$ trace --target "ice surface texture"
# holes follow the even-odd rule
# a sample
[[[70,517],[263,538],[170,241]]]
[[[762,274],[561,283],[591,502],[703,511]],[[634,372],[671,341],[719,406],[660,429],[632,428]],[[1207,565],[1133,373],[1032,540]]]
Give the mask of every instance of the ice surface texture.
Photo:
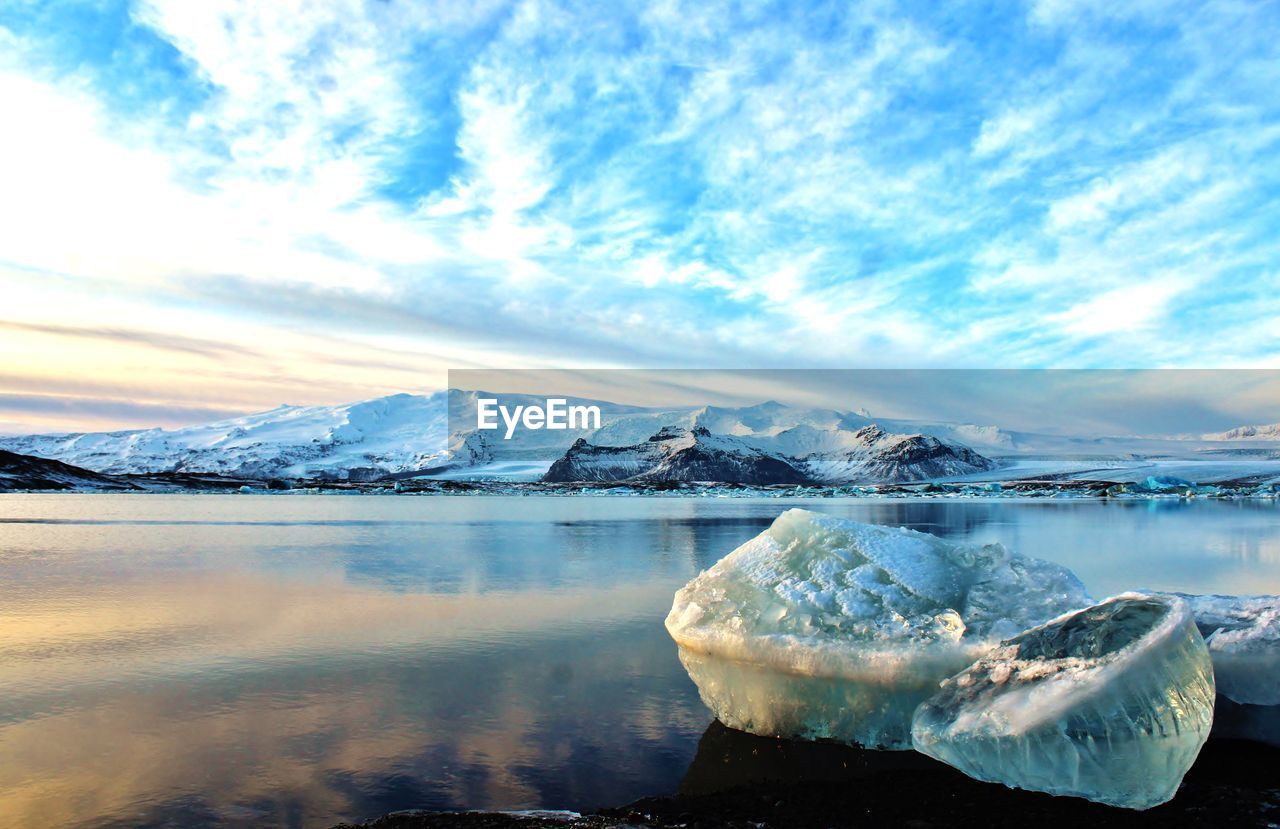
[[[1209,654],[1187,603],[1173,596],[1129,593],[1063,616],[1010,639],[958,675],[945,681],[941,691],[917,708],[912,728],[913,747],[978,779],[1054,794],[1079,796],[1121,807],[1146,809],[1171,799],[1208,736],[1212,724],[1215,689]]]
[[[1191,606],[1195,621],[1206,641],[1214,668],[1218,693],[1237,703],[1268,706],[1280,705],[1280,596],[1236,596],[1169,594],[1185,600]]]
[[[806,738],[829,738],[870,747],[910,749],[910,717],[917,704],[935,692],[940,681],[973,662],[997,641],[1090,601],[1081,583],[1067,568],[1015,554],[998,545],[956,545],[925,533],[860,524],[794,508],[783,513],[767,530],[737,549],[678,591],[666,624],[705,703],[725,725],[758,734]]]

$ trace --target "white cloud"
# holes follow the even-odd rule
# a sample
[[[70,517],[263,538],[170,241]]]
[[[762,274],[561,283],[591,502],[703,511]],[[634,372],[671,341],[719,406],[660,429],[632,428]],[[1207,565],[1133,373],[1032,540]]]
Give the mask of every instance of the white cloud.
[[[1114,289],[1081,302],[1063,313],[1049,316],[1048,321],[1062,326],[1063,331],[1073,335],[1088,336],[1121,332],[1131,332],[1157,323],[1165,314],[1170,301],[1191,287],[1183,281],[1163,279]]]
[[[377,179],[376,164],[396,148],[395,141],[428,126],[405,77],[407,53],[417,35],[459,24],[437,13],[437,7],[357,2],[353,0],[288,0],[266,3],[232,0],[189,3],[178,0],[143,0],[133,11],[137,19],[171,42],[213,87],[212,100],[192,118],[191,129],[227,146],[234,163],[223,170],[233,176],[286,175],[298,182],[317,185],[313,194],[333,206],[352,200]],[[486,3],[475,7],[477,17],[485,13]]]
[[[1166,149],[1150,158],[1120,168],[1112,176],[1094,179],[1087,188],[1049,204],[1048,227],[1057,232],[1068,231],[1102,222],[1118,211],[1164,204],[1176,196],[1178,191],[1197,187],[1209,173],[1211,153],[1210,148],[1194,144],[1183,144]]]
[[[973,146],[973,153],[980,157],[993,155],[1016,145],[1025,143],[1038,144],[1043,141],[1042,131],[1057,111],[1060,102],[1051,98],[1036,104],[1006,109],[997,115],[983,121],[977,138]]]

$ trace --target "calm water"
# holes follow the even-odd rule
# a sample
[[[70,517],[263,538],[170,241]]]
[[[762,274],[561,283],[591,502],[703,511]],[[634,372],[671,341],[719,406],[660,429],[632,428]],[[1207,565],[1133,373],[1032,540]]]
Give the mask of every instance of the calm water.
[[[1195,592],[1280,592],[1280,510],[1274,502],[1192,502],[728,500],[709,499],[0,495],[0,825],[319,826],[405,808],[591,807],[676,790],[711,719],[679,664],[661,623],[675,589],[792,505],[959,538],[995,541],[1070,565],[1098,598],[1136,585]]]

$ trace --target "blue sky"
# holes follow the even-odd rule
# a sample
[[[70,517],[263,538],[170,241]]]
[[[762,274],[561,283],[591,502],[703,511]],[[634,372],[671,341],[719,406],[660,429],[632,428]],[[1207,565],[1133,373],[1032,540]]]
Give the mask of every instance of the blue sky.
[[[774,3],[35,2],[0,0],[0,101],[7,115],[0,141],[0,349],[0,430],[183,423],[280,404],[334,402],[442,386],[447,367],[1280,367],[1280,6],[1268,2]]]

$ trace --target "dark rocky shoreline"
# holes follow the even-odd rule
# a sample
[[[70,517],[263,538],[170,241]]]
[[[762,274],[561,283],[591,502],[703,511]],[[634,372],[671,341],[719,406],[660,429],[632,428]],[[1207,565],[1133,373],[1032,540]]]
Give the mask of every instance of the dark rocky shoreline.
[[[48,481],[47,476],[5,476],[0,468],[0,492],[127,492],[133,494],[293,494],[441,496],[640,496],[750,498],[993,499],[1082,498],[1128,500],[1175,500],[1195,497],[1204,499],[1273,501],[1280,496],[1280,484],[1262,484],[1248,479],[1217,484],[1213,493],[1147,492],[1132,489],[1132,485],[1105,480],[1035,479],[1004,481],[997,484],[926,483],[883,485],[813,486],[789,484],[757,485],[669,481],[635,482],[583,482],[561,483],[441,480],[424,478],[371,481],[292,480],[240,478],[209,474],[175,472],[105,476],[68,483]]]
[[[643,798],[626,806],[600,809],[578,815],[543,813],[422,812],[398,813],[334,829],[588,829],[643,826],[666,829],[797,829],[812,827],[913,827],[917,829],[958,826],[1013,827],[1072,827],[1273,827],[1280,824],[1280,749],[1259,743],[1221,738],[1209,741],[1173,801],[1141,813],[1076,799],[1022,791],[974,781],[946,766],[914,752],[875,752],[829,743],[815,743],[756,737],[714,723],[707,729],[676,794]]]
[[[145,473],[105,474],[43,458],[0,450],[0,492],[117,492],[175,494],[240,493],[244,494],[299,493],[429,495],[651,495],[697,497],[759,497],[983,498],[1000,497],[1177,498],[1194,497],[1227,499],[1280,497],[1280,482],[1270,483],[1266,476],[1245,477],[1205,486],[1160,485],[1154,488],[1138,483],[1073,478],[1069,475],[1046,475],[995,482],[916,482],[834,485],[815,484],[782,476],[780,483],[725,482],[714,479],[721,466],[692,464],[683,470],[693,477],[610,480],[578,480],[551,475],[540,481],[456,480],[429,477],[445,468],[407,473],[384,474],[373,470],[350,470],[347,479],[252,477],[177,470]]]

